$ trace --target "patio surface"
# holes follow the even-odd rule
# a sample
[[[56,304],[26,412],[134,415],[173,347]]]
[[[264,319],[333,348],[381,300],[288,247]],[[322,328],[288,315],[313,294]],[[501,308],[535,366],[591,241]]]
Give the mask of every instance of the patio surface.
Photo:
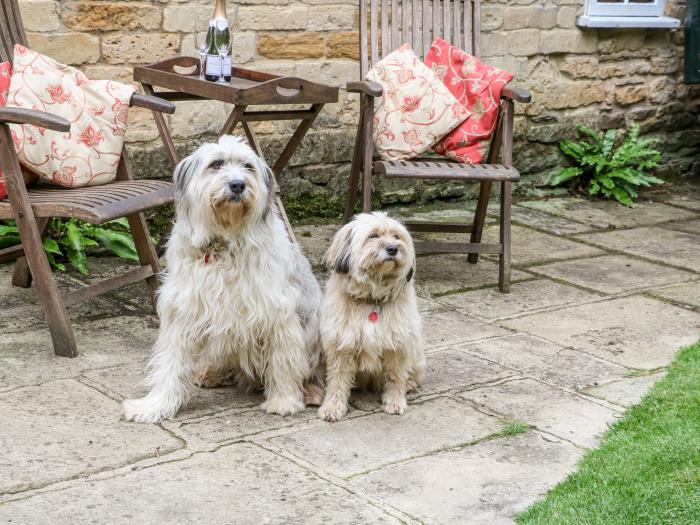
[[[496,291],[497,267],[495,257],[485,257],[474,267],[462,256],[421,256],[416,275],[428,354],[428,368],[424,387],[412,397],[405,417],[384,415],[375,395],[355,394],[347,420],[333,425],[317,420],[315,407],[291,418],[264,415],[257,407],[262,398],[228,389],[201,390],[175,421],[153,426],[120,421],[120,400],[146,393],[139,382],[157,330],[157,321],[148,307],[143,286],[135,285],[71,309],[81,356],[72,360],[53,357],[47,330],[32,291],[10,287],[11,265],[0,266],[0,451],[0,521],[16,523],[446,523],[506,523],[570,472],[587,448],[596,446],[602,432],[662,376],[677,349],[696,340],[700,332],[700,189],[659,195],[631,210],[615,204],[571,199],[522,202],[514,209],[513,292],[505,296]],[[320,260],[335,227],[303,226],[296,231],[321,279]],[[108,257],[90,260],[96,279],[124,264]],[[451,209],[420,213],[437,221],[465,214]],[[525,432],[508,436],[503,429],[514,420],[530,426]],[[75,287],[82,278],[73,273],[60,275],[63,289]],[[496,225],[489,224],[488,237],[497,235]]]

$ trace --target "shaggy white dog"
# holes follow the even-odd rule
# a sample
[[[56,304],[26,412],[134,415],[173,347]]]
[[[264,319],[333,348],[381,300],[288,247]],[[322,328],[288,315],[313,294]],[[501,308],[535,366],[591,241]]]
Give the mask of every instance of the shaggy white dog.
[[[321,292],[308,262],[296,244],[291,242],[276,209],[270,168],[240,138],[225,135],[215,144],[205,144],[178,165],[174,174],[176,193],[176,221],[167,249],[167,269],[158,299],[160,330],[149,366],[148,383],[152,389],[146,397],[123,402],[125,419],[141,422],[156,422],[172,417],[187,402],[191,385],[197,380],[202,386],[216,386],[233,375],[239,382],[263,387],[266,400],[261,407],[268,412],[289,416],[304,409],[304,386],[318,397],[322,395],[323,366],[318,324]]]
[[[420,316],[418,312],[413,281],[415,255],[411,237],[404,226],[384,213],[375,213],[359,214],[336,234],[326,255],[326,261],[332,273],[327,284],[321,316],[321,336],[327,363],[327,387],[325,399],[319,410],[319,417],[328,421],[338,421],[345,415],[351,389],[355,384],[382,389],[383,410],[390,414],[403,414],[406,409],[406,392],[422,383],[425,364]]]

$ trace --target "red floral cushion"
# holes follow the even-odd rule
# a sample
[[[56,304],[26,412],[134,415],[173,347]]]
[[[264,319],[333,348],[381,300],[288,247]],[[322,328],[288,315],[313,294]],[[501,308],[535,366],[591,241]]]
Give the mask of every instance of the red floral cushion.
[[[63,117],[71,123],[71,130],[67,132],[58,132],[30,125],[11,125],[13,140],[21,164],[38,173],[43,181],[66,187],[77,187],[97,185],[112,182],[115,178],[124,140],[129,102],[136,88],[130,85],[112,81],[91,81],[78,69],[61,64],[46,56],[16,44],[14,51],[11,82],[7,102],[8,106],[42,110]]]
[[[8,62],[0,63],[0,107],[5,106],[10,86],[11,72],[11,64]],[[25,180],[25,183],[30,184],[38,179],[39,176],[25,169],[21,169]],[[0,200],[4,199],[7,195],[7,191],[3,173],[0,168]]]
[[[464,163],[480,163],[486,157],[496,122],[502,89],[514,77],[506,71],[487,65],[464,51],[439,38],[433,42],[425,61],[426,65],[442,80],[452,94],[471,112],[471,116],[434,146],[436,152]]]

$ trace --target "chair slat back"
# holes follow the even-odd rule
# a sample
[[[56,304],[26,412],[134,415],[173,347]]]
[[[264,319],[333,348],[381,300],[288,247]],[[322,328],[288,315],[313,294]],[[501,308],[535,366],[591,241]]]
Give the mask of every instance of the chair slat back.
[[[26,35],[24,30],[18,3],[18,0],[2,0],[0,11],[0,58],[4,61],[11,61],[13,56],[13,49],[15,44],[19,44],[26,45]]]
[[[440,37],[476,56],[479,54],[480,21],[480,0],[360,0],[360,52],[361,74],[363,79],[374,63],[380,60],[405,43],[411,43],[414,52],[423,60],[434,39]]]

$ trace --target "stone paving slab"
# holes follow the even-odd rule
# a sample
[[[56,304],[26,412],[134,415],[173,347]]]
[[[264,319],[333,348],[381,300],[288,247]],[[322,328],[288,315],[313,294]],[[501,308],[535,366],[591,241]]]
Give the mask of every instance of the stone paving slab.
[[[530,268],[532,272],[564,281],[599,292],[612,295],[680,282],[685,282],[697,279],[697,274],[664,266],[621,255],[605,255],[600,257],[578,259],[553,263]]]
[[[0,448],[5,451],[0,458],[0,492],[15,492],[45,485],[89,472],[94,472],[108,467],[113,468],[144,458],[153,457],[181,448],[185,444],[157,426],[129,424],[119,421],[119,405],[90,388],[73,380],[62,380],[31,387],[24,387],[0,394],[0,421],[5,422],[0,437]]]
[[[589,395],[606,400],[619,406],[628,407],[639,403],[644,395],[650,390],[653,385],[665,375],[665,371],[652,374],[644,375],[636,377],[629,377],[619,381],[587,389],[584,392]]]
[[[696,214],[691,211],[682,209],[656,202],[637,202],[634,208],[629,208],[612,201],[589,201],[585,199],[554,198],[546,200],[518,202],[519,206],[541,211],[582,223],[597,229],[628,228],[651,225],[665,222],[696,218]]]
[[[234,523],[243,525],[274,524],[313,524],[400,523],[397,519],[363,500],[303,469],[273,453],[251,444],[243,443],[225,447],[211,454],[198,454],[183,460],[137,471],[101,481],[84,483],[69,489],[41,494],[30,499],[11,502],[0,507],[0,521],[19,523],[44,523],[48,521],[53,524],[102,523],[131,525],[164,523],[181,524],[201,523],[206,524]]]
[[[222,443],[272,430],[281,429],[308,422],[316,422],[318,418],[317,413],[318,407],[309,406],[303,412],[290,416],[283,417],[275,414],[268,414],[256,406],[245,410],[230,411],[193,421],[184,420],[181,427],[184,431],[201,439],[213,443]],[[187,411],[182,416],[187,418]],[[261,396],[260,402],[264,401]]]
[[[533,431],[522,435],[485,441],[469,447],[420,458],[388,467],[351,480],[351,486],[367,494],[371,494],[396,508],[400,508],[424,523],[438,524],[461,523],[495,525],[512,523],[512,516],[543,496],[551,486],[565,477],[574,467],[583,451],[567,443],[546,438]]]
[[[426,362],[425,381],[421,387],[408,395],[409,402],[420,397],[457,390],[462,390],[470,386],[483,384],[517,376],[518,373],[482,358],[467,354],[457,349],[449,349],[430,354]],[[352,406],[365,411],[376,411],[381,410],[381,393],[358,390],[352,391],[351,402]]]
[[[459,345],[458,349],[471,355],[478,356],[508,368],[548,383],[574,389],[605,383],[625,377],[629,370],[619,365],[525,334],[516,334],[474,343]]]
[[[653,369],[669,364],[677,350],[696,341],[700,332],[700,314],[693,312],[649,298],[637,296],[623,298],[566,308],[557,311],[534,314],[501,322],[509,328],[533,334],[562,345],[571,347],[632,368]]]
[[[453,310],[435,311],[424,314],[423,321],[424,342],[426,350],[449,345],[456,343],[504,335],[509,333],[502,328]]]
[[[618,251],[622,251],[658,262],[700,272],[700,236],[658,227],[646,227],[629,230],[593,234],[585,234],[580,236],[581,239],[599,246]]]
[[[572,235],[592,230],[591,226],[529,208],[517,205],[512,208],[511,218],[514,223],[525,225],[544,232],[560,236],[565,235]]]
[[[176,421],[186,420],[229,409],[256,407],[264,401],[262,394],[250,393],[231,386],[218,388],[192,388],[192,394],[188,405],[177,414]],[[94,370],[82,374],[82,379],[102,392],[116,400],[121,401],[145,396],[149,390],[144,384],[145,376],[145,362],[132,364],[99,370]]]
[[[700,235],[700,218],[695,220],[687,221],[670,223],[663,226],[666,228],[696,235]]]
[[[489,321],[547,308],[559,307],[586,302],[598,299],[599,295],[547,279],[538,278],[512,284],[510,294],[502,294],[497,288],[487,288],[443,296],[438,299],[441,303],[449,305],[467,313]]]
[[[695,211],[700,212],[700,192],[695,192],[694,194],[683,196],[673,196],[665,201],[669,204],[691,210]]]
[[[700,310],[700,282],[695,282],[693,283],[688,283],[651,291],[650,294],[657,297],[669,300],[695,308]]]
[[[462,392],[460,397],[495,411],[503,416],[535,426],[539,429],[583,447],[591,448],[597,445],[600,437],[606,430],[617,414],[611,409],[573,394],[552,387],[531,379],[522,379]]]
[[[348,477],[379,468],[384,465],[426,454],[445,448],[471,443],[501,431],[503,424],[498,418],[481,413],[465,403],[461,403],[449,398],[442,397],[419,403],[411,403],[404,416],[391,416],[381,413],[343,420],[337,423],[324,423],[317,427],[273,438],[272,442],[298,456],[340,477]]]
[[[42,327],[20,333],[4,333],[0,338],[0,389],[21,385],[33,384],[61,378],[76,377],[80,372],[128,363],[142,363],[149,355],[156,336],[154,319],[141,317],[115,317],[88,322],[74,323],[74,329],[79,351],[78,358],[69,359],[55,356],[48,329]]]
[[[436,296],[451,292],[497,285],[498,281],[498,263],[481,257],[477,264],[468,264],[466,255],[457,254],[455,255],[426,255],[417,257],[416,288],[421,295],[428,296]],[[513,283],[533,277],[529,274],[518,270],[513,270],[511,276]]]
[[[512,225],[512,264],[516,266],[528,266],[550,261],[594,256],[605,252],[595,247],[553,235],[543,233],[530,228]],[[499,243],[499,226],[487,226],[484,231],[483,242]],[[497,259],[498,256],[489,255],[485,257]]]

